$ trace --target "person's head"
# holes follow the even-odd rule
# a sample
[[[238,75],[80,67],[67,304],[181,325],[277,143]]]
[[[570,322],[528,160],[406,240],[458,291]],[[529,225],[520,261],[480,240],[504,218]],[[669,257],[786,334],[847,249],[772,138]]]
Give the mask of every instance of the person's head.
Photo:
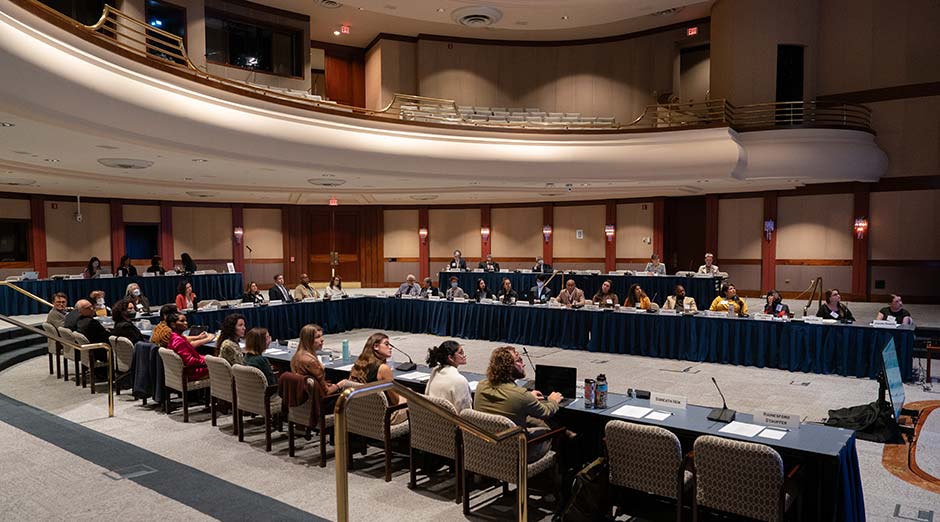
[[[537,284],[537,285],[541,286],[545,284],[547,277],[543,274],[544,275],[540,275],[536,278]]]
[[[248,331],[245,336],[245,352],[250,354],[257,355],[262,355],[272,341],[271,336],[266,328],[256,327]]]
[[[89,317],[94,315],[94,309],[92,304],[90,300],[85,299],[81,299],[76,302],[75,307],[79,312],[81,316],[85,317]]]
[[[275,275],[273,280],[276,285],[283,285],[284,283],[284,278],[283,274],[279,274]]]
[[[457,277],[453,276],[449,278],[449,283],[452,289],[453,288],[457,288],[459,283],[459,281]]]
[[[416,281],[416,277],[412,274],[408,274],[406,278],[406,282],[409,284],[413,285]]]
[[[629,287],[628,294],[634,301],[639,302],[643,297],[647,297],[645,293],[639,284],[634,283]]]
[[[100,259],[97,257],[91,257],[88,262],[87,269],[89,272],[93,272],[99,270],[101,266]]]
[[[382,333],[373,333],[367,340],[350,373],[350,380],[363,383],[367,382],[367,375],[369,368],[383,363],[390,358],[392,349],[389,340],[388,336]]]
[[[493,261],[493,257],[491,254],[487,254],[485,259],[487,263],[492,263]]]
[[[330,285],[331,287],[336,288],[341,288],[341,284],[342,280],[340,276],[339,275],[335,275],[331,278]]]
[[[178,310],[175,304],[168,304],[161,307],[159,312],[161,321],[165,322],[168,326],[170,324],[168,319],[169,315],[178,311]]]
[[[544,260],[542,256],[536,256],[535,261],[537,265],[539,264],[543,264],[544,262]]]
[[[574,280],[572,279],[568,279],[565,284],[566,288],[569,292],[573,292],[576,288],[576,285]]]
[[[246,322],[245,317],[241,314],[235,313],[227,316],[225,318],[222,322],[220,332],[219,344],[226,340],[231,340],[235,342],[245,337],[246,333]]]
[[[119,266],[124,267],[126,267],[130,265],[130,257],[126,254],[121,257],[120,261]]]
[[[832,305],[839,305],[841,298],[840,293],[838,289],[833,288],[826,291],[825,294],[825,300],[827,304]]]
[[[161,256],[153,256],[151,259],[151,265],[154,266],[158,267],[162,264],[162,260]]]
[[[426,288],[431,288],[433,284],[433,281],[431,277],[427,277],[423,279],[425,287]]]
[[[705,264],[709,266],[713,264],[714,258],[714,257],[712,253],[706,253],[704,258],[705,262]]]
[[[53,308],[59,311],[63,311],[67,308],[68,304],[68,299],[67,295],[61,292],[56,292],[53,296],[52,302]]]
[[[601,288],[601,292],[604,294],[609,294],[611,291],[612,286],[612,282],[609,278],[602,283]]]
[[[516,352],[515,348],[510,346],[497,347],[492,353],[487,371],[487,378],[491,384],[501,384],[510,383],[518,379],[525,377],[525,364],[520,354]]]
[[[502,286],[503,290],[508,291],[512,289],[512,287],[511,282],[509,278],[503,278],[502,282]]]
[[[300,275],[300,282],[305,285],[308,285],[310,282],[308,275],[304,273]]]
[[[477,281],[477,289],[480,290],[485,290],[487,287],[486,282],[484,279],[480,278]]]
[[[680,303],[681,305],[681,300],[685,298],[686,294],[686,291],[683,285],[679,284],[677,284],[674,289],[674,293],[676,298]]]
[[[136,283],[131,283],[126,286],[125,296],[134,298],[141,297],[142,293],[138,284]]]
[[[441,367],[448,365],[456,367],[466,364],[467,360],[463,347],[458,342],[451,340],[443,342],[439,345],[429,349],[426,362],[430,368]]]
[[[727,283],[721,286],[721,295],[726,298],[731,299],[737,298],[736,289],[734,285],[730,283]]]
[[[180,334],[189,328],[186,315],[178,311],[170,313],[167,319],[167,324],[173,332]]]
[[[782,299],[779,291],[775,289],[772,289],[767,292],[766,299],[767,304],[774,304],[780,302]]]
[[[897,312],[903,308],[903,304],[901,296],[895,294],[891,294],[891,301],[889,306],[892,311]]]
[[[251,281],[248,285],[246,292],[252,294],[256,294],[260,291],[259,290],[257,283],[253,281]]]
[[[124,321],[128,321],[134,318],[136,314],[136,308],[133,302],[123,298],[113,305],[112,309],[111,318],[115,323]]]
[[[97,306],[105,306],[105,299],[106,295],[104,291],[100,290],[95,290],[90,293],[90,300]]]
[[[455,257],[453,258],[459,258],[462,256],[462,252],[458,249],[459,250],[454,250],[453,256]]]
[[[181,255],[181,260],[184,266],[192,266],[194,263],[192,257],[187,252],[183,252]]]
[[[192,293],[192,286],[190,282],[183,280],[178,286],[178,294],[181,295],[186,296]]]
[[[314,353],[322,349],[324,343],[323,332],[322,328],[318,325],[314,324],[308,324],[301,328],[299,336],[299,345],[298,349]]]
[[[658,254],[653,253],[650,258],[650,262],[654,265],[658,265],[660,261]]]

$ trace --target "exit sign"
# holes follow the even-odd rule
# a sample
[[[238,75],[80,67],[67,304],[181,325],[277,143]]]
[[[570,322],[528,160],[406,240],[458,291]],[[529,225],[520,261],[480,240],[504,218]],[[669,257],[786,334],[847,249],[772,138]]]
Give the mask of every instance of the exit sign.
[[[342,25],[340,29],[341,34],[350,34],[350,26],[346,25]]]
[[[687,28],[687,36],[691,37],[692,36],[696,36],[698,33],[698,27],[691,27]]]

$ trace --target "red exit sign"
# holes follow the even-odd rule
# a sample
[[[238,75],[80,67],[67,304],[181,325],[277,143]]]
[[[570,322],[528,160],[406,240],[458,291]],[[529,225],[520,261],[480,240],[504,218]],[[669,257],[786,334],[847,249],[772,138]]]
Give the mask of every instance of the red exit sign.
[[[341,34],[350,34],[350,26],[346,25],[342,25],[340,29]]]
[[[687,28],[687,36],[691,37],[692,36],[696,36],[698,33],[698,27],[691,27]]]

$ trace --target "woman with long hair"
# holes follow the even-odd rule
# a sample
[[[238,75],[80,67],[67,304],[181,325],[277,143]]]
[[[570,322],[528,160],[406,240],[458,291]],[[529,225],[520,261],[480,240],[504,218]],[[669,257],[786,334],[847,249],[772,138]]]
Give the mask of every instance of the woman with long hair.
[[[192,258],[189,253],[183,252],[181,255],[182,269],[183,273],[187,274],[191,274],[197,271],[197,266]]]
[[[329,285],[325,289],[323,294],[325,299],[328,299],[348,296],[342,287],[342,278],[338,275],[334,275],[331,279]]]
[[[467,358],[463,346],[454,340],[443,341],[440,345],[429,349],[426,361],[432,371],[425,390],[426,395],[440,398],[446,400],[452,404],[458,413],[464,409],[472,408],[472,399],[467,379],[459,371],[459,366],[467,364]]]
[[[384,380],[392,380],[394,376],[393,370],[387,363],[392,354],[392,347],[386,334],[382,333],[374,333],[367,340],[351,371],[349,380],[364,384]],[[395,391],[386,391],[386,395],[389,405],[393,406],[406,402],[405,398],[400,396]],[[394,411],[391,420],[392,425],[407,421],[407,409]]]
[[[338,393],[346,383],[346,379],[335,384],[327,380],[324,367],[316,354],[323,348],[324,340],[322,327],[315,324],[308,324],[301,329],[299,337],[299,346],[290,362],[291,372],[315,379],[321,397]]]
[[[478,301],[485,299],[494,299],[495,297],[494,293],[488,288],[486,282],[483,278],[479,278],[477,281],[476,289],[474,294],[474,298]]]
[[[185,280],[180,282],[175,302],[178,310],[196,309],[198,302],[196,294],[193,291],[192,284],[188,281]]]
[[[833,288],[825,291],[825,301],[821,303],[816,315],[819,317],[827,319],[835,319],[843,323],[850,323],[856,321],[852,313],[845,304],[841,303],[841,295],[838,289]]]
[[[126,254],[121,257],[120,262],[115,274],[115,277],[136,277],[138,274],[136,269],[130,262],[130,257]]]
[[[100,259],[97,257],[91,257],[88,262],[82,274],[83,278],[87,279],[90,278],[99,278],[102,271]]]
[[[264,297],[257,284],[255,281],[251,281],[247,286],[244,294],[242,299],[242,303],[264,304]]]
[[[220,335],[217,341],[217,355],[227,361],[232,365],[239,364],[243,364],[244,352],[239,343],[245,338],[247,329],[245,317],[241,314],[235,313],[226,316],[222,323]]]
[[[639,284],[634,283],[629,287],[626,299],[625,298],[624,306],[633,308],[634,307],[646,310],[651,309],[651,302],[649,298],[645,293]]]
[[[255,367],[263,372],[269,386],[277,385],[277,379],[270,364],[263,354],[271,342],[271,336],[266,328],[256,327],[247,332],[245,336],[245,345],[244,365]]]
[[[614,308],[619,302],[619,298],[617,294],[612,291],[612,280],[606,279],[602,284],[599,290],[592,298],[593,303],[602,308]]]

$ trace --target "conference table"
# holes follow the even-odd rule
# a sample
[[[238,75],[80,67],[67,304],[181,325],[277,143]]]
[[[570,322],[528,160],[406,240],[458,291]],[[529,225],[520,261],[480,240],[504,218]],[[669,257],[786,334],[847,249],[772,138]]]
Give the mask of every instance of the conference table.
[[[711,408],[690,404],[683,408],[664,408],[651,405],[648,399],[632,398],[626,395],[611,393],[605,409],[586,409],[582,397],[568,404],[554,417],[559,423],[578,433],[583,460],[587,462],[602,455],[604,426],[611,420],[620,420],[665,428],[678,436],[684,453],[691,451],[696,437],[703,435],[711,435],[764,444],[773,447],[782,457],[787,469],[799,464],[802,470],[803,520],[853,521],[865,519],[865,509],[854,432],[846,429],[806,423],[790,429],[779,440],[734,434],[720,431],[726,424],[707,420]],[[394,370],[396,380],[422,394],[431,370],[427,366],[419,365],[416,370]],[[348,377],[355,355],[348,360],[338,359],[324,362],[328,379],[337,382]],[[265,355],[272,363],[289,369],[289,362],[295,349],[273,343]],[[652,409],[656,413],[669,414],[664,419],[645,417],[637,418],[624,416],[619,410],[624,406]],[[485,379],[484,375],[462,372],[474,389],[476,383]],[[740,411],[735,419],[740,422],[755,423],[752,415]]]
[[[639,284],[650,298],[661,306],[669,295],[674,295],[675,284],[681,284],[685,287],[687,295],[694,298],[699,309],[707,308],[719,293],[722,279],[717,277],[647,276],[604,274],[591,274],[571,272],[557,274],[549,285],[553,291],[553,295],[557,296],[566,280],[572,278],[579,289],[583,290],[587,299],[596,294],[605,280],[612,280],[612,291],[617,294],[622,303],[626,298],[629,287],[633,284]],[[471,295],[475,294],[478,279],[483,279],[492,291],[496,292],[501,288],[503,278],[509,278],[513,288],[523,299],[527,298],[529,290],[536,285],[536,278],[542,274],[523,271],[487,272],[443,271],[439,273],[439,288],[443,291],[450,287],[449,277],[456,277],[460,288]]]
[[[184,280],[192,283],[193,289],[199,300],[225,300],[240,299],[244,292],[242,273],[223,273],[219,274],[182,275],[143,277],[123,277],[84,279],[51,279],[22,281],[14,283],[21,288],[51,302],[53,293],[62,292],[68,296],[70,305],[81,298],[87,298],[93,290],[103,290],[106,294],[109,305],[124,296],[128,284],[137,283],[153,308],[175,301],[179,284]],[[7,287],[0,286],[0,313],[8,315],[46,314],[49,308]]]
[[[914,327],[878,328],[862,325],[812,324],[799,321],[779,322],[742,318],[675,315],[570,309],[540,305],[508,305],[421,299],[400,299],[377,297],[352,297],[346,299],[191,312],[189,325],[202,325],[217,331],[224,317],[235,312],[244,314],[248,327],[266,327],[274,339],[295,339],[304,324],[317,323],[329,334],[364,328],[510,343],[674,359],[857,377],[877,378],[882,369],[881,352],[889,340],[895,340],[902,380],[912,382]]]

